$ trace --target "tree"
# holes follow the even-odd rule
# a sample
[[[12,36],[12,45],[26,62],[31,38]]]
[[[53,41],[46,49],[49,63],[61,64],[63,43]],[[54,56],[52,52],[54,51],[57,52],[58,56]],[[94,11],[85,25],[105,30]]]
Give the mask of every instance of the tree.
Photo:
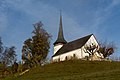
[[[92,56],[98,51],[99,47],[97,45],[91,44],[92,45],[87,45],[83,48],[86,48],[84,49],[85,53],[88,53],[90,57],[91,56]]]
[[[0,36],[0,63],[2,60],[2,56],[3,48],[3,44]]]
[[[99,51],[98,52],[103,54],[104,58],[105,58],[111,55],[115,52],[116,47],[114,43],[113,42],[107,43],[109,42],[103,42],[105,43],[101,43],[100,46]]]
[[[22,66],[25,67],[27,66],[30,67],[32,66],[34,62],[32,58],[32,41],[31,43],[32,40],[30,38],[26,40],[25,39],[24,44],[22,50],[22,57],[23,63],[26,63]]]
[[[89,56],[85,56],[85,58],[84,59],[86,59],[86,60],[99,60],[101,58],[96,56],[96,53],[98,53],[97,51],[99,50],[99,46],[92,43],[92,44],[89,45],[86,45],[84,46],[84,52],[90,55]],[[101,55],[99,54],[99,55]],[[102,57],[102,56],[101,57]]]
[[[15,46],[7,47],[3,46],[3,44],[1,38],[0,39],[0,67],[1,75],[3,76],[7,76],[7,75],[11,73],[9,72],[11,72],[9,68],[11,67],[13,63],[17,60],[16,57],[17,56],[15,50],[16,49]],[[6,72],[7,72],[7,73],[6,74]]]
[[[15,73],[18,71],[18,65],[19,67],[18,63],[14,62],[14,64],[12,66],[12,72]]]
[[[87,45],[83,48],[85,48],[84,51],[84,52],[89,54],[89,58],[90,56],[92,58],[95,53],[97,53],[102,56],[101,57],[103,56],[103,58],[105,58],[111,55],[115,52],[116,47],[115,46],[112,42],[110,43],[105,42],[100,44],[98,45],[100,46],[95,45],[91,44],[93,45]]]
[[[23,66],[20,60],[18,63],[18,71],[19,73],[22,72],[23,68]]]
[[[2,60],[3,64],[7,66],[7,65],[11,65],[17,60],[16,57],[18,55],[14,54],[17,53],[15,51],[15,47],[13,46],[11,47],[10,48],[6,47],[4,52],[2,54]]]
[[[49,51],[50,45],[50,43],[51,35],[49,34],[48,33],[44,28],[43,30],[43,26],[42,22],[39,22],[33,25],[34,26],[34,30],[32,32],[33,35],[32,38],[30,38],[24,41],[24,43],[22,51],[22,59],[23,59],[26,64],[27,62],[30,66],[33,65],[31,66],[41,65],[42,61],[44,61],[46,58]]]
[[[3,44],[1,38],[0,39],[0,62],[6,67],[9,65],[11,65],[17,60],[16,57],[17,56],[15,50],[16,49],[15,46],[11,46],[10,48],[6,47],[3,47]]]
[[[0,53],[2,53],[3,49],[3,44],[0,36]]]

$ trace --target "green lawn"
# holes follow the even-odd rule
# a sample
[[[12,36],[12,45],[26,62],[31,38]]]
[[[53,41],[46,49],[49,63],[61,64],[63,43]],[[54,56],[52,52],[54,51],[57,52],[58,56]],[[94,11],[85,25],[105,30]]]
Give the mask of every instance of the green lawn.
[[[12,76],[5,79],[6,80],[120,80],[120,62],[116,62],[100,61],[86,61],[77,60],[73,61],[69,61],[56,63],[49,64],[45,66],[41,67],[39,67],[31,69],[28,73],[24,74],[23,76],[13,77]]]

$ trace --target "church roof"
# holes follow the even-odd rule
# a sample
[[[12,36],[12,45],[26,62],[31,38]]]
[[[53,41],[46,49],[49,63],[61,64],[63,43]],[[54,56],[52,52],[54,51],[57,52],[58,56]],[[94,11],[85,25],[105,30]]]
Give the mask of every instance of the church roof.
[[[63,47],[58,50],[52,57],[63,54],[70,51],[80,48],[84,45],[85,45],[85,44],[93,34],[86,36],[79,39],[75,40],[63,45]]]
[[[58,37],[56,41],[55,40],[54,45],[58,43],[61,43],[66,44],[67,42],[64,38],[63,32],[62,21],[62,17],[60,13],[60,19],[59,30]]]

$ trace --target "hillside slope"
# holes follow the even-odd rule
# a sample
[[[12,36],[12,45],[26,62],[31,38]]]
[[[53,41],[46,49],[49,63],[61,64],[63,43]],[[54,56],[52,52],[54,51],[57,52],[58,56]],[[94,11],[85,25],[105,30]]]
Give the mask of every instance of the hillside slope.
[[[70,61],[55,63],[49,64],[45,66],[41,67],[34,68],[32,69],[27,73],[22,76],[17,77],[10,79],[4,79],[7,80],[120,80],[120,62],[115,62],[99,61],[86,61],[76,60],[74,61]]]

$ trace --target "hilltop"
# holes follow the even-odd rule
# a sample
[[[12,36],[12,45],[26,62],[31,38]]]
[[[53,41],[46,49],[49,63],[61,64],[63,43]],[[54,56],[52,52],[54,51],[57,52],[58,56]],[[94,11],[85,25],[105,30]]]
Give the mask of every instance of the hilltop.
[[[47,64],[47,65],[40,67],[33,68],[27,73],[21,76],[15,77],[13,78],[9,77],[4,80],[120,80],[120,62],[115,62],[111,61],[113,62],[107,61],[87,61],[75,60],[73,61],[68,61],[56,63]]]

